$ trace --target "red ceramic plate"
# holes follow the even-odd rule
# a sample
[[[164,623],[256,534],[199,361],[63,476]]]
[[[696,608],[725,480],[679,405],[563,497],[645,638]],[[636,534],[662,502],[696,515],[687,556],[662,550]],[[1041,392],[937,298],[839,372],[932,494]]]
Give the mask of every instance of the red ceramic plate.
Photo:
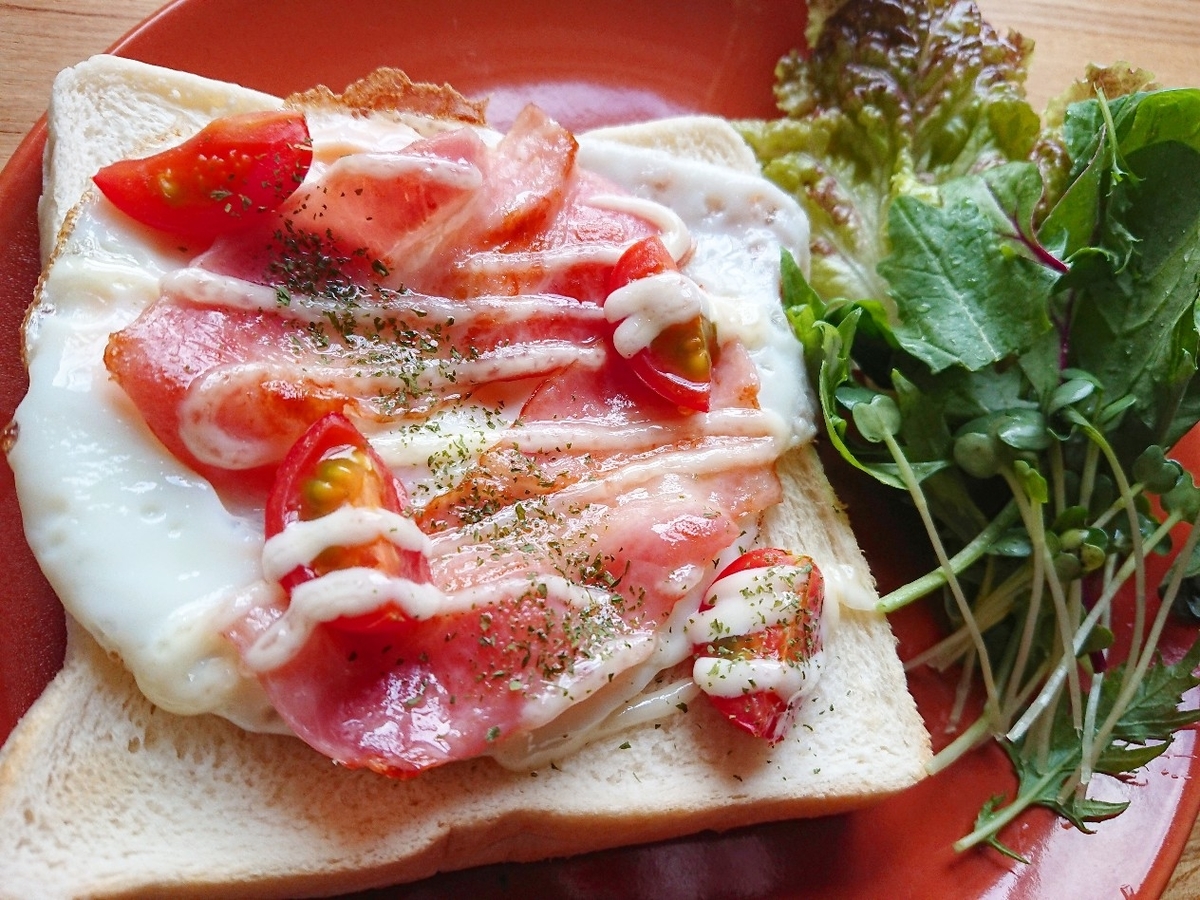
[[[402,66],[417,80],[449,81],[467,94],[492,95],[492,117],[501,124],[531,98],[574,129],[692,110],[734,116],[772,115],[772,68],[778,57],[801,41],[805,16],[802,3],[695,0],[685,8],[636,0],[508,0],[442,0],[436,2],[341,0],[333,17],[322,0],[179,0],[127,36],[115,49],[125,55],[283,94],[321,81],[337,89],[380,64]],[[950,845],[970,828],[981,802],[1013,785],[1003,753],[987,748],[903,795],[864,812],[817,820],[776,824],[539,864],[494,866],[439,877],[378,896],[422,898],[458,897],[839,898],[896,897],[948,898],[1157,897],[1170,876],[1200,805],[1200,785],[1194,733],[1186,732],[1165,755],[1128,782],[1109,781],[1106,792],[1133,800],[1128,812],[1086,836],[1043,814],[1028,814],[1003,836],[1032,862],[1022,866],[989,851],[956,855]],[[24,543],[9,470],[0,466],[0,531],[7,569],[0,600],[0,738],[4,737],[61,664],[63,615]],[[0,422],[8,420],[25,389],[17,329],[38,275],[35,211],[43,134],[35,129],[0,176],[0,361]],[[873,532],[859,535],[883,584],[909,573],[891,530],[880,526],[882,500],[861,486],[842,485],[853,512],[869,506]],[[931,675],[917,672],[911,684],[938,747],[948,742],[943,727],[953,686]],[[932,617],[918,610],[895,619],[906,656],[932,639]],[[1185,636],[1168,637],[1168,652],[1177,652]],[[1200,461],[1196,449],[1184,449],[1185,460]]]

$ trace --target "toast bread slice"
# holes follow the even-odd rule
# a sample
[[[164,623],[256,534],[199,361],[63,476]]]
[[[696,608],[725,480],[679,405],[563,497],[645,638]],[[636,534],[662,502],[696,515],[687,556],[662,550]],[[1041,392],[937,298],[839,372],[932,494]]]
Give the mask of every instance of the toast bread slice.
[[[0,750],[0,897],[209,896],[279,897],[347,892],[492,862],[538,860],[746,824],[845,811],[902,790],[923,777],[930,741],[907,689],[888,621],[880,614],[844,609],[826,642],[827,667],[787,739],[773,747],[733,730],[705,703],[692,703],[685,713],[608,734],[553,764],[530,772],[509,771],[488,758],[450,764],[405,781],[337,767],[292,737],[249,733],[214,715],[178,717],[144,699],[130,674],[79,625],[69,620],[65,666]],[[42,217],[48,264],[70,235],[71,211],[98,166],[185,138],[217,114],[276,106],[279,100],[241,88],[109,57],[97,57],[63,73],[54,85]],[[763,542],[804,551],[823,568],[840,568],[869,590],[869,571],[811,445],[792,450],[778,465],[786,499],[763,522]],[[753,159],[723,122],[702,118],[613,131],[606,135],[744,169]]]

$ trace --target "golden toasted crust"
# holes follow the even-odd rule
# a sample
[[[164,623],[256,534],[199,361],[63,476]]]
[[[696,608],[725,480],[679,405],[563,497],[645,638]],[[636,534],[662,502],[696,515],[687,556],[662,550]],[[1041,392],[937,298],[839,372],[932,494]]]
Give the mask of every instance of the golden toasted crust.
[[[381,68],[348,86],[342,94],[336,94],[324,84],[290,96],[284,102],[294,107],[317,108],[325,107],[344,111],[348,109],[363,114],[374,112],[393,112],[408,113],[480,125],[485,124],[485,112],[487,101],[472,101],[447,84],[414,83],[403,71],[393,68]]]

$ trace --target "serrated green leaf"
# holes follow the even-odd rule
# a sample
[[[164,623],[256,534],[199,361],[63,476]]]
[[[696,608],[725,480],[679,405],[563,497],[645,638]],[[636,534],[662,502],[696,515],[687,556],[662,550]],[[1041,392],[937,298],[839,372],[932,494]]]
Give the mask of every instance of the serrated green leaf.
[[[1170,745],[1171,741],[1164,741],[1160,743],[1143,745],[1127,744],[1119,746],[1109,746],[1097,759],[1094,765],[1095,771],[1111,775],[1116,775],[1137,770],[1165,752]]]
[[[1168,740],[1175,729],[1200,721],[1200,710],[1179,710],[1182,695],[1200,683],[1200,679],[1193,674],[1200,663],[1200,640],[1193,645],[1186,655],[1173,665],[1168,665],[1159,660],[1149,667],[1129,705],[1122,715],[1114,731],[1114,739],[1138,743]],[[1101,709],[1110,710],[1121,679],[1110,672],[1101,689]],[[1123,676],[1126,667],[1122,667],[1118,671]]]
[[[974,371],[1021,353],[1050,328],[1048,312],[1049,294],[1058,274],[1020,254],[1004,251],[1014,232],[1005,212],[992,202],[982,200],[987,191],[963,191],[947,198],[940,208],[911,197],[896,198],[887,221],[894,252],[878,266],[889,285],[898,320],[893,332],[901,346],[936,372],[956,365]]]

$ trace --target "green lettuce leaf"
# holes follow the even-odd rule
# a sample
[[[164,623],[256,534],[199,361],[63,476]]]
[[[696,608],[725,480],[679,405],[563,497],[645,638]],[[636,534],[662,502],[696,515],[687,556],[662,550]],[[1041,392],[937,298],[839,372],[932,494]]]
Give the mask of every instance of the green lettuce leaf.
[[[809,214],[813,227],[811,284],[822,297],[888,300],[888,290],[875,265],[890,253],[886,226],[892,201],[900,195],[936,200],[935,187],[951,179],[1012,160],[1028,159],[1040,131],[1040,119],[1024,99],[1023,87],[1030,44],[1015,36],[1003,37],[983,21],[974,5],[944,0],[883,3],[851,0],[829,12],[829,2],[812,3],[813,18],[822,24],[809,53],[786,56],[777,67],[777,99],[785,116],[777,120],[741,122],[739,127],[762,161],[765,174],[797,197]]]

